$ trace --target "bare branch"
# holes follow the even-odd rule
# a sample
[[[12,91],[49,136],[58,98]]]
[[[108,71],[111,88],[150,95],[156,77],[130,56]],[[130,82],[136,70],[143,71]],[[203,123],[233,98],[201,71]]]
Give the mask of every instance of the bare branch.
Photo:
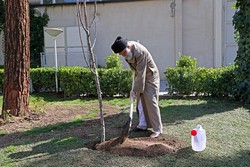
[[[94,33],[95,31],[95,36],[92,46],[91,50],[92,49],[93,50],[95,46],[97,37],[97,33],[96,26],[96,21],[95,23],[95,28]]]
[[[87,17],[88,15],[86,7],[87,9],[86,5],[87,6],[86,4],[86,0],[84,0],[84,6],[83,4],[84,14],[85,25],[89,30],[88,23],[88,19]]]
[[[82,28],[86,31],[87,31],[87,27],[84,25],[84,21],[82,19],[81,5],[79,2],[79,0],[77,0],[77,7],[76,5],[77,15],[78,21],[80,21]]]
[[[77,5],[76,9],[77,13],[76,12],[78,22],[77,22],[78,24],[78,28],[80,40],[81,46],[82,51],[84,59],[86,63],[88,68],[90,69],[93,74],[94,72],[95,71],[91,70],[89,62],[87,59],[87,55],[86,57],[83,41],[80,27],[80,21],[83,28],[85,27],[86,28],[83,24],[81,17],[81,13],[79,0],[78,2],[77,0]]]
[[[79,18],[78,20],[78,26],[79,34],[81,45],[83,56],[88,68],[90,68],[89,61],[88,61],[85,53],[83,41],[81,31],[79,24]]]
[[[97,7],[97,2],[95,0],[94,9],[94,16],[89,27],[90,29],[92,27],[94,23],[96,23]]]

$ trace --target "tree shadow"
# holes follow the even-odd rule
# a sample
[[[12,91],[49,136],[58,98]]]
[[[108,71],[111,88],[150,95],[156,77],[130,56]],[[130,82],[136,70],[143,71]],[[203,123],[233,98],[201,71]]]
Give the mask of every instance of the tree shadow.
[[[202,156],[203,153],[204,155],[206,150],[202,152],[196,152],[191,149],[191,147],[187,147],[180,150],[179,150],[175,156],[176,158],[175,163],[179,163],[177,162],[180,161],[187,166],[197,167],[204,166],[225,166],[227,167],[246,166],[246,167],[250,165],[250,150],[244,150],[236,152],[234,154],[222,157],[220,156],[206,157]]]
[[[192,120],[198,117],[203,117],[201,116],[207,115],[225,112],[231,111],[235,109],[243,107],[247,109],[250,109],[249,105],[247,105],[237,102],[233,102],[229,100],[225,100],[212,98],[196,97],[183,97],[187,104],[190,100],[190,104],[182,105],[184,104],[172,104],[165,106],[160,106],[162,121],[164,123],[168,125],[169,124],[180,124],[184,123],[184,120]],[[191,100],[198,100],[196,101],[202,100],[205,102],[201,104],[191,104]],[[170,97],[168,98],[172,100],[176,99],[180,99],[180,97]]]
[[[194,167],[209,166],[219,167],[223,166],[228,167],[248,167],[250,158],[250,150],[243,150],[235,153],[229,156],[225,156],[221,157],[217,156],[209,158],[205,158],[201,155],[202,153],[192,151],[190,147],[189,147],[182,150],[178,151],[176,155],[166,155],[159,158],[151,159],[154,163],[153,167],[154,166],[166,166],[170,167],[181,166],[190,166]],[[105,167],[114,166],[114,162],[119,162],[119,166],[131,166],[132,162],[134,166],[151,166],[147,164],[151,160],[145,159],[144,165],[140,160],[140,163],[136,162],[137,157],[125,157],[124,160],[119,156],[106,156],[110,159],[103,158],[103,153],[97,153],[93,156],[90,152],[86,151],[85,153],[78,150],[74,152],[67,152],[67,157],[64,155],[63,157],[65,158],[69,157],[69,159],[73,159],[75,161],[73,162],[69,160],[67,161],[58,161],[57,166],[71,166],[73,165],[77,166],[81,164],[80,166],[100,166]],[[55,156],[51,156],[44,159],[38,159],[34,161],[26,163],[24,166],[26,167],[31,166],[55,166],[55,160],[60,159],[53,157]],[[137,158],[142,160],[142,157]],[[126,162],[123,161],[129,161],[130,163]],[[75,155],[78,154],[78,156]]]
[[[78,120],[70,122],[62,122],[55,124],[45,126],[41,127],[36,127],[24,132],[19,132],[10,134],[2,135],[0,139],[0,148],[5,148],[9,146],[18,146],[22,145],[24,146],[32,144],[32,150],[26,151],[22,151],[15,153],[10,154],[9,157],[12,159],[21,159],[32,156],[36,155],[45,154],[54,154],[71,150],[74,150],[79,148],[86,147],[91,143],[93,144],[100,143],[101,130],[100,119],[93,119],[91,120]],[[127,113],[121,113],[105,117],[106,129],[106,140],[119,136],[121,132],[122,128],[126,121],[128,116]]]

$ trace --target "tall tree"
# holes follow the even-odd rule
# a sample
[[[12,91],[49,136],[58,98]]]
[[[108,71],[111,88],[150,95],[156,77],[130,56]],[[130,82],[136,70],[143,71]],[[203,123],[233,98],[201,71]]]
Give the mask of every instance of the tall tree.
[[[29,95],[30,73],[30,29],[29,8],[29,4],[28,0],[4,0],[5,12],[5,27],[4,31],[5,35],[5,41],[4,74],[3,96],[3,100],[2,115],[4,116],[7,111],[14,116],[21,116],[25,115],[28,110],[29,102]]]

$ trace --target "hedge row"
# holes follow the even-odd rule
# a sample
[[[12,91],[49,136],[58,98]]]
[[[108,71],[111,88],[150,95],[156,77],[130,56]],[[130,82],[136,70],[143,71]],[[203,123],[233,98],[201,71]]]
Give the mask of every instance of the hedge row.
[[[167,91],[171,94],[184,94],[186,95],[195,93],[195,95],[216,96],[235,96],[236,94],[235,67],[233,66],[222,67],[217,69],[211,68],[196,68],[196,59],[193,60],[189,57],[184,56],[180,58],[180,62],[177,62],[177,67],[173,68],[167,68],[165,72],[169,87]],[[60,67],[58,73],[59,91],[64,93],[65,96],[78,96],[82,95],[86,96],[97,95],[94,76],[90,69],[81,67]],[[122,69],[112,68],[108,69],[100,68],[98,70],[100,84],[103,96],[107,96],[111,97],[115,95],[128,96],[131,89],[132,78],[131,77],[131,71],[128,69]],[[33,89],[37,92],[55,92],[55,68],[35,68],[30,70],[30,74],[33,85]],[[1,90],[3,83],[3,69],[0,69],[0,84]]]
[[[200,68],[184,66],[184,67],[177,66],[173,68],[167,68],[165,73],[169,86],[168,90],[170,94],[180,94],[189,95],[191,94],[209,96],[215,96],[219,97],[224,96],[234,96],[236,87],[235,80],[235,66],[228,66],[215,69],[216,68]]]
[[[60,69],[59,77],[60,79],[60,86],[61,88],[67,96],[78,95],[97,95],[96,87],[93,73],[88,68],[76,67],[64,67]],[[132,78],[131,77],[131,71],[128,69],[121,69],[111,68],[109,69],[99,68],[98,71],[100,83],[101,88],[103,96],[109,96],[111,97],[118,94],[123,96],[127,96],[129,93],[131,89]]]
[[[65,96],[78,96],[82,95],[86,96],[97,95],[96,87],[93,73],[88,68],[78,67],[60,67],[58,73],[58,79],[59,91],[64,93]],[[111,96],[118,95],[127,96],[131,89],[132,78],[131,77],[131,71],[128,69],[117,69],[113,68],[107,69],[100,68],[98,70],[101,88],[103,96],[108,96],[113,97]],[[35,68],[30,70],[30,78],[31,76],[34,91],[39,92],[55,92],[55,68]],[[1,89],[3,84],[3,71],[4,70],[0,69],[0,83]]]

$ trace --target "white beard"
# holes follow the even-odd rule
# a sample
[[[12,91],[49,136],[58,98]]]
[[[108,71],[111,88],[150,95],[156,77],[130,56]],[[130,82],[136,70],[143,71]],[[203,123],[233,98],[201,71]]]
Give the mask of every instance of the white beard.
[[[126,57],[127,60],[131,60],[132,58],[132,53],[130,49],[126,49],[127,56]]]

